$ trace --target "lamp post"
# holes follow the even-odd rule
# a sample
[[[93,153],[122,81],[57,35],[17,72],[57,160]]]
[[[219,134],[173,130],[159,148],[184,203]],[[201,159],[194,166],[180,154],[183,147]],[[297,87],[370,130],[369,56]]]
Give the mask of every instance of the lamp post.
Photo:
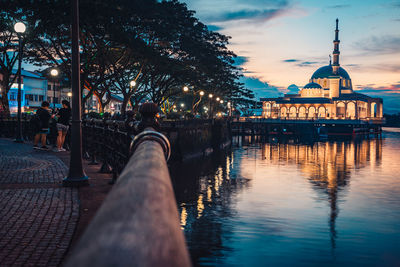
[[[72,53],[72,95],[73,99],[72,114],[71,142],[70,165],[68,175],[63,181],[63,186],[67,186],[71,187],[89,185],[89,179],[86,175],[83,169],[82,158],[82,140],[81,117],[81,100],[82,94],[80,84],[80,70],[79,47],[79,0],[72,0],[72,48],[71,46]]]
[[[196,90],[192,89],[193,96],[192,101],[192,112],[194,116],[195,110],[195,109],[199,104],[201,102],[202,98],[205,94],[206,93],[202,90]],[[186,94],[190,89],[188,86],[184,86],[183,89],[183,90]],[[195,95],[198,93],[200,97],[198,101],[196,103],[195,100]]]
[[[211,120],[212,116],[212,108],[211,103],[213,96],[214,95],[210,93],[208,96],[209,98],[209,117]]]
[[[23,143],[22,133],[21,114],[21,99],[22,95],[21,86],[21,76],[22,52],[23,54],[22,45],[22,36],[26,29],[26,28],[25,24],[21,22],[17,22],[14,26],[14,29],[17,34],[18,38],[18,42],[19,48],[18,56],[19,60],[18,65],[18,87],[17,100],[18,104],[17,125],[17,129],[15,142],[19,143]]]
[[[52,69],[50,73],[53,78],[53,112],[55,112],[55,103],[56,93],[55,89],[56,83],[56,78],[58,75],[58,70],[56,69]]]

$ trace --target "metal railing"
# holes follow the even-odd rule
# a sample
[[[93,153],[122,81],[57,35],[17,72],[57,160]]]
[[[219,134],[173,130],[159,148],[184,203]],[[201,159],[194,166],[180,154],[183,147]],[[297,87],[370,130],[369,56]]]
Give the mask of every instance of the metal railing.
[[[116,183],[87,229],[72,252],[71,256],[67,261],[66,266],[76,267],[81,266],[191,266],[189,255],[179,221],[179,216],[166,160],[170,155],[170,146],[168,138],[153,129],[157,129],[154,118],[156,107],[149,103],[143,105],[141,109],[144,119],[138,127],[145,130],[135,136],[131,144],[129,153],[132,155]],[[93,131],[100,131],[105,129],[93,127]]]
[[[90,160],[90,164],[101,164],[101,172],[106,173],[113,172],[114,181],[122,171],[129,159],[129,146],[132,138],[137,132],[136,126],[137,122],[130,118],[124,121],[111,120],[107,119],[88,119],[82,120],[83,158]],[[222,119],[209,119],[205,120],[197,119],[192,120],[163,120],[157,129],[168,137],[174,150],[171,156],[173,160],[179,160],[193,156],[200,156],[208,154],[206,151],[218,149],[219,145],[230,139],[230,122]],[[4,120],[0,120],[0,137],[6,137],[11,138],[15,137],[15,132],[16,122],[15,118],[9,118]],[[34,127],[30,123],[30,117],[23,117],[22,122],[24,140],[33,140],[34,134]],[[48,137],[48,144],[55,144],[57,136],[57,131],[53,122],[53,126]],[[70,135],[67,134],[64,146],[68,151],[70,147]]]

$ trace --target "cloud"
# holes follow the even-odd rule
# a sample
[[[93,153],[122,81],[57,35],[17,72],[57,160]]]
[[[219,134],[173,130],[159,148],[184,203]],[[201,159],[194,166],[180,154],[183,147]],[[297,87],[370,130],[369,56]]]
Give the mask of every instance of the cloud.
[[[370,54],[395,54],[400,53],[400,36],[386,35],[384,36],[372,36],[368,38],[355,42],[353,45],[354,48],[358,49]]]
[[[360,64],[346,64],[342,66],[351,67],[356,67],[356,68],[360,67]]]
[[[286,93],[289,94],[298,94],[299,90],[299,87],[297,85],[293,84],[292,84],[288,86],[287,91]]]
[[[393,2],[392,5],[392,7],[399,8],[400,8],[400,2]]]
[[[248,62],[248,57],[238,56],[235,58],[234,59],[234,65],[239,66],[241,66]]]
[[[378,97],[383,99],[384,105],[383,104],[384,109],[384,113],[388,113],[391,114],[400,112],[400,82],[387,86],[380,86],[376,87],[370,84],[364,85],[357,85],[355,91],[359,93],[363,93],[372,97]]]
[[[282,60],[282,62],[287,62],[288,63],[293,62],[297,62],[301,60],[295,59],[285,59],[287,60]]]
[[[321,64],[321,62],[319,61],[306,61],[298,59],[285,59],[287,60],[282,60],[282,62],[287,63],[297,63],[296,66],[300,67],[304,67],[313,66],[317,64]]]
[[[219,31],[223,29],[224,28],[219,26],[213,25],[207,25],[208,30],[213,31]]]
[[[287,8],[283,8],[281,9],[275,9],[253,10],[240,10],[232,12],[228,12],[219,14],[213,18],[210,18],[211,21],[218,22],[223,22],[235,20],[241,20],[248,19],[260,21],[266,21],[278,16],[283,13],[286,9]]]
[[[328,9],[341,9],[351,7],[351,5],[347,4],[339,4],[337,5],[327,6]]]
[[[242,77],[240,81],[244,83],[246,87],[252,90],[257,96],[257,98],[264,97],[270,98],[273,97],[277,97],[282,96],[282,92],[280,92],[278,87],[272,86],[271,87],[268,83],[264,82],[259,79],[255,77]]]
[[[196,10],[201,19],[208,23],[215,24],[223,22],[246,20],[257,21],[267,21],[284,13],[290,9],[289,0],[245,0],[247,1],[237,0],[222,1],[220,0],[184,0],[190,9]]]
[[[372,71],[375,72],[380,72],[389,73],[387,72],[394,73],[400,73],[400,64],[390,64],[384,63],[386,64],[367,64],[363,65],[357,64],[347,64],[343,66],[350,67],[351,67],[358,70],[370,72]]]
[[[316,64],[319,64],[319,62],[303,61],[305,62],[302,62],[298,64],[295,64],[300,67],[305,67],[312,66]]]

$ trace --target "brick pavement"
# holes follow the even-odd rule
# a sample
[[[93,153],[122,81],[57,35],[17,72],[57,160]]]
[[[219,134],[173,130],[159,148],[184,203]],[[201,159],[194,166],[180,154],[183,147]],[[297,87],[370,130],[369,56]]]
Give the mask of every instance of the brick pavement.
[[[59,266],[68,249],[79,218],[79,201],[77,189],[60,187],[60,183],[67,173],[67,167],[54,153],[43,151],[35,151],[30,144],[16,144],[7,139],[0,139],[0,266]]]

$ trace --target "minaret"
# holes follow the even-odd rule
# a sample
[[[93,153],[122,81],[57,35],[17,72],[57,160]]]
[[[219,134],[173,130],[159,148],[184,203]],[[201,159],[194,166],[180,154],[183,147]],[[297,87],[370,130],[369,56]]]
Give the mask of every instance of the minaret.
[[[335,36],[335,40],[333,41],[334,45],[333,56],[333,65],[332,63],[333,73],[334,75],[338,75],[340,66],[339,61],[339,54],[340,56],[339,45],[340,41],[339,38],[338,19],[336,19],[336,25]]]

